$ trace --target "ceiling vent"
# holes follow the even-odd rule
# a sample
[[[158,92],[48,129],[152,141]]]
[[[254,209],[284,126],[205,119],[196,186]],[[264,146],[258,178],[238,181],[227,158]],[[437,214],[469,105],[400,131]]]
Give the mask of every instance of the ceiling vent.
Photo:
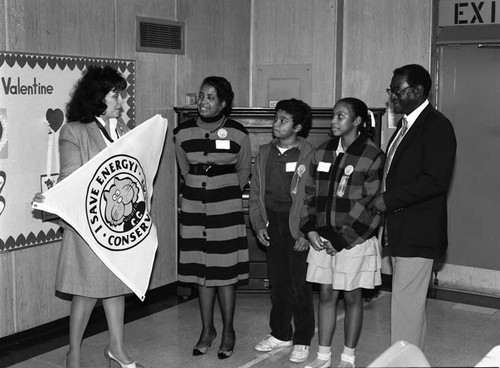
[[[142,52],[178,54],[184,54],[184,23],[170,20],[136,17],[137,31],[137,51]]]

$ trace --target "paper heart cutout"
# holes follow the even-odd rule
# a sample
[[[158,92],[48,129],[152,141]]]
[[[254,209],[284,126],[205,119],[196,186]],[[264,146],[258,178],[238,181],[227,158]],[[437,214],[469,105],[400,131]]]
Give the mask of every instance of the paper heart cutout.
[[[66,66],[67,60],[66,58],[59,58],[57,61],[57,63],[60,69],[63,70],[64,70]]]
[[[15,64],[16,63],[16,59],[15,55],[9,54],[7,56],[6,54],[5,60],[8,66],[12,68]]]
[[[67,63],[68,67],[71,71],[73,71],[76,65],[76,61],[73,59],[68,59]]]
[[[0,192],[2,192],[4,186],[6,181],[6,173],[4,171],[0,171]]]
[[[36,65],[37,65],[37,61],[36,57],[32,56],[28,56],[27,58],[27,62],[29,66],[30,66],[33,70]]]
[[[46,114],[46,118],[48,122],[51,129],[55,132],[57,132],[61,126],[64,120],[64,113],[59,109],[48,109]]]
[[[57,65],[57,59],[55,58],[49,58],[47,63],[49,67],[53,70],[54,70]]]
[[[4,197],[0,196],[0,216],[1,216],[5,208],[5,201]]]
[[[22,69],[26,63],[27,59],[26,61],[26,56],[24,55],[18,55],[17,60],[18,65],[19,65]]]
[[[44,69],[47,63],[47,58],[45,57],[38,57],[38,64],[42,70],[43,69]]]

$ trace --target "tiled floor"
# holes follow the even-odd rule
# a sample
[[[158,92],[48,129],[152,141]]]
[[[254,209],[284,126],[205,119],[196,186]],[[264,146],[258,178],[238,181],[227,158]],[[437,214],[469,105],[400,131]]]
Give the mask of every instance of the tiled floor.
[[[237,294],[236,323],[237,343],[233,356],[226,360],[217,360],[217,348],[220,343],[220,337],[216,338],[212,347],[205,356],[193,357],[191,351],[200,331],[200,325],[197,300],[192,300],[179,304],[126,324],[126,337],[129,354],[147,368],[181,367],[186,368],[202,367],[211,368],[224,368],[228,367],[249,368],[279,367],[304,368],[305,363],[298,364],[289,362],[288,358],[291,348],[269,353],[259,353],[254,350],[254,345],[268,333],[268,319],[270,304],[269,294]],[[425,352],[431,366],[442,367],[454,366],[463,367],[474,366],[494,346],[500,344],[500,312],[493,308],[478,307],[433,299],[428,299],[428,347]],[[356,354],[356,365],[363,368],[389,347],[390,293],[382,292],[377,299],[365,305],[363,330]],[[106,367],[103,351],[107,341],[107,333],[103,332],[84,340],[83,345],[84,356],[83,367]],[[62,367],[67,345],[12,366],[16,368],[29,368]],[[339,308],[338,323],[332,350],[333,355],[332,368],[337,366],[343,343],[343,307]],[[314,359],[318,343],[316,334],[312,343],[310,360]],[[216,328],[221,329],[220,315],[216,309]]]

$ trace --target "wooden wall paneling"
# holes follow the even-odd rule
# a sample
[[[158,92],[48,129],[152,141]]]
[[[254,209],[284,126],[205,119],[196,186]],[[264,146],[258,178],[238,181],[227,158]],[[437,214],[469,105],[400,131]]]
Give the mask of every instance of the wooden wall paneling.
[[[91,0],[68,1],[64,0],[24,0],[24,38],[19,44],[24,43],[24,49],[14,49],[18,51],[67,55],[102,57],[115,57],[115,41],[114,37],[115,31],[115,10],[113,1],[104,1],[98,2]],[[15,35],[15,30],[11,33]]]
[[[388,96],[385,91],[389,84],[394,69],[405,64],[418,63],[429,69],[431,43],[430,39],[432,0],[380,0],[375,2],[368,0],[350,0],[344,2],[344,33],[343,37],[344,49],[343,74],[343,95],[349,95],[356,96],[362,99],[370,106],[384,106]]]
[[[420,64],[429,69],[431,64],[431,44],[432,0],[380,0],[375,2],[368,0],[351,0],[344,1],[343,58],[342,96],[357,96],[370,106],[385,107],[388,97],[385,90],[390,83],[394,69],[405,64],[414,63]],[[386,114],[383,124],[382,147],[385,147],[394,130],[388,127]]]
[[[17,328],[19,332],[54,320],[65,316],[69,314],[70,302],[55,296],[55,285],[56,271],[59,254],[60,242],[12,252],[14,259],[14,268],[17,322]]]
[[[152,216],[157,228],[158,236],[158,250],[156,256],[150,287],[153,288],[171,283],[177,281],[177,184],[175,152],[175,148],[173,142],[173,133],[175,118],[173,111],[171,109],[164,115],[169,121],[169,125],[159,169],[155,180],[152,207]]]
[[[173,111],[173,105],[175,98],[175,56],[166,54],[137,53],[136,85],[137,121],[142,122],[159,113],[169,120],[169,126],[165,142],[165,146],[160,165],[155,181],[153,199],[153,216],[158,232],[159,245],[150,287],[155,287],[177,281],[177,270],[176,266],[177,256],[176,242],[177,216],[175,201],[176,201],[175,153],[172,140],[172,132],[175,122]]]
[[[291,0],[260,1],[256,0],[254,4],[254,28],[253,59],[254,76],[256,76],[258,65],[267,64],[312,64],[312,95],[311,100],[313,106],[332,106],[335,91],[336,26],[337,0],[326,1],[318,0],[309,1]],[[252,102],[256,104],[256,96]],[[256,86],[253,91],[257,93]]]
[[[0,311],[2,311],[0,319],[0,336],[5,336],[15,332],[15,306],[13,284],[13,271],[12,262],[14,253],[8,253],[0,254],[0,276],[2,281],[0,284]]]
[[[175,12],[177,0],[150,0],[146,1],[136,0],[114,0],[117,4],[117,15],[116,34],[117,38],[116,51],[117,58],[136,59],[136,16],[164,19],[176,20],[176,16]]]
[[[26,35],[25,12],[25,0],[7,0],[7,2],[2,2],[2,7],[5,3],[4,15],[7,19],[5,23],[5,33],[2,37],[5,43],[3,50],[10,51],[26,51]]]
[[[117,56],[136,60],[136,120],[139,124],[158,113],[169,119],[169,128],[161,161],[154,185],[154,191],[152,205],[152,216],[157,228],[159,243],[150,284],[151,288],[175,282],[177,278],[176,222],[177,214],[175,209],[176,191],[171,189],[175,187],[176,180],[174,176],[175,168],[175,154],[171,142],[171,131],[175,120],[172,111],[175,99],[175,60],[177,56],[169,54],[141,53],[136,52],[136,16],[176,20],[175,14],[176,0],[165,1],[157,0],[153,1],[125,0],[117,9]]]
[[[6,43],[7,29],[7,25],[5,22],[1,22],[3,23],[0,23],[0,50],[1,50],[5,51],[7,42]],[[5,2],[0,2],[0,19],[6,20],[6,12],[7,10],[5,6]]]
[[[203,78],[212,75],[224,76],[231,83],[235,95],[234,106],[245,106],[249,104],[248,89],[249,81],[250,9],[250,0],[210,0],[178,0],[178,20],[184,22],[186,26],[186,54],[178,56],[178,90],[177,105],[185,105],[185,93],[197,93]]]

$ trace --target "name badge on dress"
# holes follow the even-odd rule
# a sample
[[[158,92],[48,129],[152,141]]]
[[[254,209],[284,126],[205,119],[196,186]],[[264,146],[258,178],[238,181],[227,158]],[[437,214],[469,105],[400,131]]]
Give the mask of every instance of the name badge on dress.
[[[287,162],[286,165],[286,172],[294,172],[296,169],[297,162]]]
[[[216,149],[230,149],[230,141],[228,140],[216,140]]]
[[[317,168],[317,171],[322,172],[328,172],[330,171],[331,163],[327,162],[320,161]]]

